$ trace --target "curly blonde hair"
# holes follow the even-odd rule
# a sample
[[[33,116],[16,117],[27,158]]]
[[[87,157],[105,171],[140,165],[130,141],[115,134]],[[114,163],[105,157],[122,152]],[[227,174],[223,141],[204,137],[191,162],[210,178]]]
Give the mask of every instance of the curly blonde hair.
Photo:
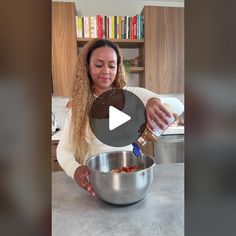
[[[77,161],[82,165],[85,157],[85,156],[88,151],[88,146],[85,140],[85,131],[86,127],[89,117],[89,111],[94,100],[93,93],[93,83],[88,71],[89,61],[93,51],[97,48],[104,47],[106,46],[114,49],[117,55],[117,73],[113,85],[116,88],[123,88],[126,84],[126,80],[121,51],[118,46],[109,40],[105,39],[95,39],[90,41],[84,46],[79,54],[74,76],[72,85],[71,94],[71,105],[72,113],[70,131],[71,136],[75,151],[75,157]]]

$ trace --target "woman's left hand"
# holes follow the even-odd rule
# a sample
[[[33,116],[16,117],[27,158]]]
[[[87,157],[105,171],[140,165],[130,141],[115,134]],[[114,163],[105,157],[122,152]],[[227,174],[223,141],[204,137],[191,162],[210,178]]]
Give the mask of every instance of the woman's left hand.
[[[95,192],[94,191],[91,183],[89,182],[88,177],[90,173],[89,174],[89,170],[88,166],[84,165],[80,165],[75,171],[74,176],[74,178],[78,185],[82,188],[90,193],[94,196],[95,196]]]
[[[147,123],[149,127],[149,128],[154,129],[155,126],[154,121],[160,128],[164,129],[168,125],[168,121],[167,119],[172,116],[170,112],[162,105],[160,100],[155,98],[150,98],[152,99],[149,99],[146,105],[147,119]]]

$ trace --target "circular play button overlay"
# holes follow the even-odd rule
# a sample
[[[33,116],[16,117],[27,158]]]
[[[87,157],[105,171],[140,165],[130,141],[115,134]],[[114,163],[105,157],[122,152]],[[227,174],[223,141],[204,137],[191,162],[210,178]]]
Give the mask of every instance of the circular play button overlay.
[[[89,121],[91,129],[96,137],[103,143],[107,145],[115,147],[119,147],[126,146],[131,144],[141,136],[146,126],[146,112],[145,107],[142,101],[134,94],[124,89],[113,89],[102,94],[96,98],[91,107],[89,115]]]

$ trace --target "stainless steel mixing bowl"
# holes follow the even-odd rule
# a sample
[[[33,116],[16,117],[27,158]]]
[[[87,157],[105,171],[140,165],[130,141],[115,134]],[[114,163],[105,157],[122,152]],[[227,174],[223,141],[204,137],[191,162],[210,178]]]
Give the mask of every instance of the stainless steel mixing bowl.
[[[93,186],[95,192],[97,196],[102,200],[109,203],[119,205],[124,205],[136,203],[144,198],[153,181],[153,168],[155,164],[153,158],[149,156],[144,156],[140,158],[135,157],[131,151],[118,151],[112,152],[102,153],[91,157],[86,161],[86,165],[88,165],[90,171],[90,175],[89,179]],[[134,172],[124,173],[111,173],[110,171],[115,168],[118,168],[130,166],[134,166],[135,164],[143,169]]]

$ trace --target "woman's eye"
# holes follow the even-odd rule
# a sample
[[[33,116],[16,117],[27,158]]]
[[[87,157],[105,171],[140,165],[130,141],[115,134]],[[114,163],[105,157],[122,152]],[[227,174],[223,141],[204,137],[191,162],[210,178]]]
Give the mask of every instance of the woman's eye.
[[[99,68],[101,68],[103,66],[101,65],[96,64],[95,66]]]
[[[113,69],[114,68],[116,67],[113,65],[108,66]]]

